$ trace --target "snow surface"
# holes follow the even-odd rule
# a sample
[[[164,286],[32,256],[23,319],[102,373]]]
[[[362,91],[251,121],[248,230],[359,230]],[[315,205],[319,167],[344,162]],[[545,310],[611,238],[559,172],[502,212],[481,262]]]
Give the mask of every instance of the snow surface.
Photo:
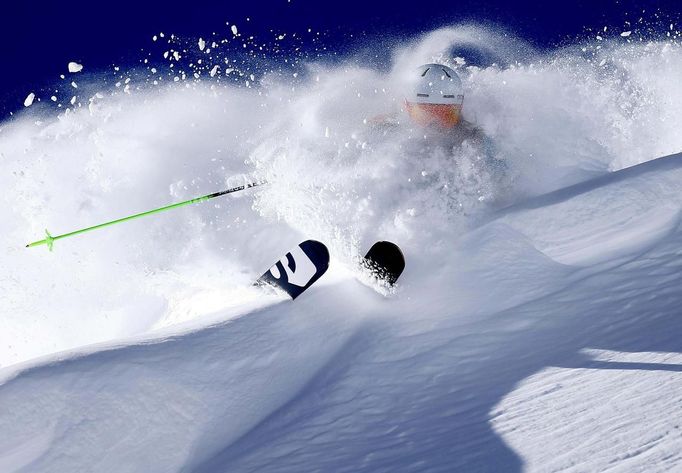
[[[394,51],[394,69],[384,74],[352,64],[311,66],[298,87],[266,75],[256,89],[198,84],[91,97],[90,105],[38,123],[28,112],[0,130],[3,266],[0,293],[0,471],[197,471],[673,471],[682,468],[679,410],[682,399],[682,290],[682,153],[676,119],[682,110],[679,82],[682,53],[674,43],[629,44],[600,50],[590,62],[569,49],[544,59],[522,47],[527,64],[464,69],[465,114],[484,128],[509,166],[509,181],[499,188],[475,171],[476,150],[449,151],[423,145],[421,131],[399,122],[395,131],[373,130],[367,119],[398,105],[406,65],[439,59],[436,51],[452,44],[475,44],[501,57],[519,45],[485,30],[468,27],[440,30]],[[326,242],[334,257],[328,273],[295,303],[262,292],[250,283],[294,244],[307,237]],[[54,234],[243,183],[252,178],[266,178],[270,184],[217,200],[57,242],[53,253],[23,245],[42,236],[45,226]],[[357,280],[354,260],[379,238],[393,240],[404,249],[408,264],[395,295],[385,298]],[[603,72],[602,59],[619,72]]]

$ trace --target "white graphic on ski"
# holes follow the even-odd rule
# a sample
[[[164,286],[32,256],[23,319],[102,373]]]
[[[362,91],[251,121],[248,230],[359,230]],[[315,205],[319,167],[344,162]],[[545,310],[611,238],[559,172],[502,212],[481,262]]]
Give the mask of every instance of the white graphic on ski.
[[[286,276],[285,282],[301,287],[305,287],[315,275],[317,271],[316,266],[301,248],[297,246],[270,269],[270,272],[275,279],[282,280],[282,275],[278,266],[281,265],[284,269]],[[290,267],[289,255],[294,267]]]

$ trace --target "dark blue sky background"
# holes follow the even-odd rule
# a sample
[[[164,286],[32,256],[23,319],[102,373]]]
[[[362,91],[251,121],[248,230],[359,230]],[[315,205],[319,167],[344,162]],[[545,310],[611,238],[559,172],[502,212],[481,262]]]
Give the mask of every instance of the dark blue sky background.
[[[29,91],[42,89],[56,80],[71,59],[85,63],[90,72],[116,63],[124,65],[140,58],[140,49],[150,47],[150,36],[161,31],[189,37],[207,36],[214,31],[227,34],[226,21],[234,22],[249,34],[266,36],[270,29],[285,32],[303,31],[310,27],[330,33],[326,40],[329,47],[338,50],[353,48],[353,41],[375,40],[382,36],[411,35],[437,27],[466,21],[498,24],[540,47],[549,47],[584,34],[586,27],[598,28],[608,25],[621,28],[626,20],[635,21],[643,14],[651,24],[658,14],[666,25],[680,17],[681,0],[652,0],[647,2],[628,0],[564,1],[492,0],[438,1],[434,0],[396,1],[360,1],[278,0],[233,2],[205,0],[179,3],[156,1],[105,2],[76,0],[64,1],[31,1],[11,0],[1,7],[0,20],[0,111],[18,110]]]

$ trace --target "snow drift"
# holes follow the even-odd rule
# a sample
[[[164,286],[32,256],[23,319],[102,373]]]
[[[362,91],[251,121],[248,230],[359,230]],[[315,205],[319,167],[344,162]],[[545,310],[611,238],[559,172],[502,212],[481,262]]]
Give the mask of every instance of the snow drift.
[[[670,409],[680,402],[677,357],[681,274],[679,215],[682,205],[678,182],[682,175],[682,154],[623,171],[625,178],[576,187],[538,199],[528,208],[513,208],[461,239],[441,266],[413,265],[397,298],[385,299],[341,273],[335,283],[315,287],[296,303],[282,302],[246,313],[229,323],[229,311],[213,320],[214,325],[190,333],[161,331],[151,340],[132,340],[121,348],[91,348],[84,353],[36,364],[5,382],[0,392],[3,405],[13,407],[2,416],[4,470],[59,471],[115,468],[119,471],[315,471],[462,470],[491,471],[520,467],[522,454],[541,470],[552,464],[561,469],[600,469],[627,456],[630,467],[648,470],[678,465],[679,439],[675,417],[659,413],[663,405]],[[546,240],[555,230],[527,223],[559,212],[581,246],[573,246],[571,267],[553,260]],[[549,415],[540,399],[558,397],[568,412],[578,410],[567,430],[539,432],[524,423]],[[643,241],[636,225],[626,228],[615,218],[610,232],[604,230],[604,214],[631,209],[623,219],[634,221],[663,205],[672,210]],[[608,237],[618,229],[619,241],[636,234],[637,246],[621,246],[618,254],[596,263],[590,251],[594,241],[581,239],[595,228]],[[617,411],[635,404],[639,418],[657,417],[656,424],[636,424],[627,416],[601,415],[605,402]],[[534,383],[508,400],[505,395],[530,374]],[[598,435],[586,447],[581,436],[596,429],[619,435]],[[649,210],[637,206],[642,193],[648,194]],[[627,362],[629,352],[653,352]],[[650,373],[634,379],[623,370]],[[564,452],[564,458],[547,457],[546,451]],[[615,353],[604,361],[598,350]],[[614,391],[612,369],[620,374]],[[596,374],[569,375],[595,369]],[[613,207],[594,204],[611,200]],[[512,451],[502,439],[518,448]]]

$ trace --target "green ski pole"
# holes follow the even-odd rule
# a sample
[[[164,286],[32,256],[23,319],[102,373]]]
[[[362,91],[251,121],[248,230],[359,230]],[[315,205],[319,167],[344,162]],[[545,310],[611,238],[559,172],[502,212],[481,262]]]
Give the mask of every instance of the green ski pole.
[[[218,197],[261,185],[267,183],[264,181],[258,181],[203,196],[151,210],[107,222],[56,236],[52,236],[47,229],[45,230],[46,236],[44,239],[27,244],[26,247],[32,247],[42,245],[46,245],[51,252],[54,247],[54,242],[57,240],[77,235],[116,224],[145,216],[176,208],[187,205],[203,202]]]

